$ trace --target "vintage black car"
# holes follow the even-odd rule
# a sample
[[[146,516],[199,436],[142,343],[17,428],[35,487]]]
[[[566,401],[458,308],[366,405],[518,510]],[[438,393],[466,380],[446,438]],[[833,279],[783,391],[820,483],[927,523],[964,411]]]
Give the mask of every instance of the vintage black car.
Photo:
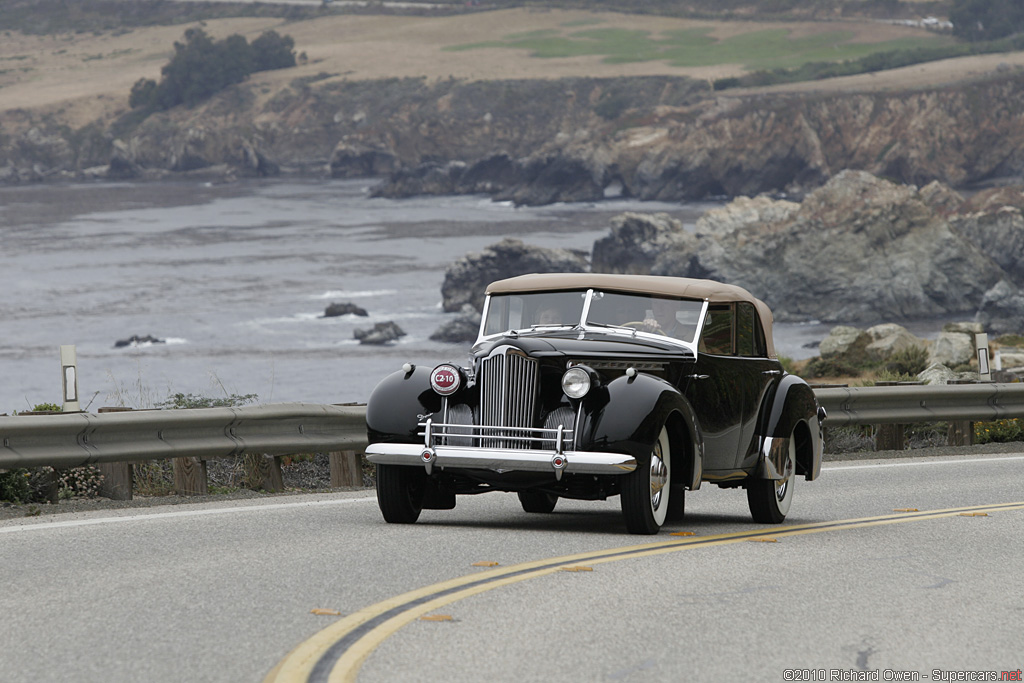
[[[757,523],[780,523],[788,514],[798,474],[811,481],[820,474],[823,412],[806,382],[782,369],[772,341],[772,314],[766,305],[739,287],[697,279],[576,273],[526,275],[496,282],[488,286],[480,332],[467,367],[446,363],[430,369],[409,364],[377,385],[367,404],[368,459],[377,465],[377,499],[386,522],[415,523],[422,509],[452,509],[457,496],[495,491],[516,492],[526,512],[551,513],[559,498],[598,500],[619,494],[626,527],[633,534],[656,534],[665,522],[682,519],[686,489],[697,490],[703,482],[746,489],[750,512]]]

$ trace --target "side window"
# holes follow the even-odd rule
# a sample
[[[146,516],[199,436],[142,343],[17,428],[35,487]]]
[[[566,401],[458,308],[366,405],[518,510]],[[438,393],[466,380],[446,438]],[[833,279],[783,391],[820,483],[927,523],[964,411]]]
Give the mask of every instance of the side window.
[[[734,355],[733,347],[735,307],[731,304],[713,304],[709,306],[702,337],[702,350],[714,355]]]
[[[767,350],[763,333],[756,310],[751,303],[742,302],[737,305],[737,355],[751,357],[767,357]]]

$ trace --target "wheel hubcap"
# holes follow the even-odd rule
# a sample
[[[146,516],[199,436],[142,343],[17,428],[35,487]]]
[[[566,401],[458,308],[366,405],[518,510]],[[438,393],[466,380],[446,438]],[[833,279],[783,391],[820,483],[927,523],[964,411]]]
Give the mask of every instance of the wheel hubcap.
[[[653,510],[658,510],[662,501],[663,491],[668,481],[668,468],[662,458],[661,448],[659,443],[656,447],[654,452],[651,457],[650,473],[651,487],[651,504]]]

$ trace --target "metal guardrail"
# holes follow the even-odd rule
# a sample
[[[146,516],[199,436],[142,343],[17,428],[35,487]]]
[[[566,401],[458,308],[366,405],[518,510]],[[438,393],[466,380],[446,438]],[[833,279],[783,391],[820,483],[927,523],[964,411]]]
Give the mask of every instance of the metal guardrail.
[[[63,468],[99,463],[130,462],[183,457],[216,458],[248,454],[285,455],[300,453],[362,450],[367,444],[364,406],[287,403],[245,407],[101,413],[78,413],[0,417],[0,470],[47,465]],[[936,421],[987,421],[1024,416],[1024,384],[990,384],[828,388],[817,388],[814,393],[827,412],[825,426],[896,424]]]
[[[285,455],[300,453],[362,450],[366,445],[365,406],[284,403],[253,406],[194,409],[13,416],[0,417],[0,470],[47,465],[62,468],[101,463],[129,462],[184,457],[217,458],[248,454]]]
[[[850,425],[899,424],[939,421],[992,421],[1009,418],[1024,417],[1024,383],[986,383],[982,384],[886,386],[814,389],[814,393],[828,415],[823,425],[830,427]]]

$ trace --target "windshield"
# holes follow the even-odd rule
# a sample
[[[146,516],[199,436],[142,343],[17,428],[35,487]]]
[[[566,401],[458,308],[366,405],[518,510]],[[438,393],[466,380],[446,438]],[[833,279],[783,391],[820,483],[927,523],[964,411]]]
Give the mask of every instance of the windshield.
[[[489,336],[512,330],[578,325],[622,327],[631,330],[668,337],[691,343],[695,342],[704,302],[697,300],[676,299],[646,295],[593,291],[569,291],[565,292],[539,292],[493,295],[488,298],[486,312],[481,331],[482,336]],[[583,321],[583,313],[589,293],[590,301],[587,317]]]
[[[486,317],[482,330],[484,336],[496,334],[510,330],[524,330],[537,325],[548,326],[574,326],[581,323],[586,292],[575,291],[573,292],[545,292],[503,295],[489,297]]]

